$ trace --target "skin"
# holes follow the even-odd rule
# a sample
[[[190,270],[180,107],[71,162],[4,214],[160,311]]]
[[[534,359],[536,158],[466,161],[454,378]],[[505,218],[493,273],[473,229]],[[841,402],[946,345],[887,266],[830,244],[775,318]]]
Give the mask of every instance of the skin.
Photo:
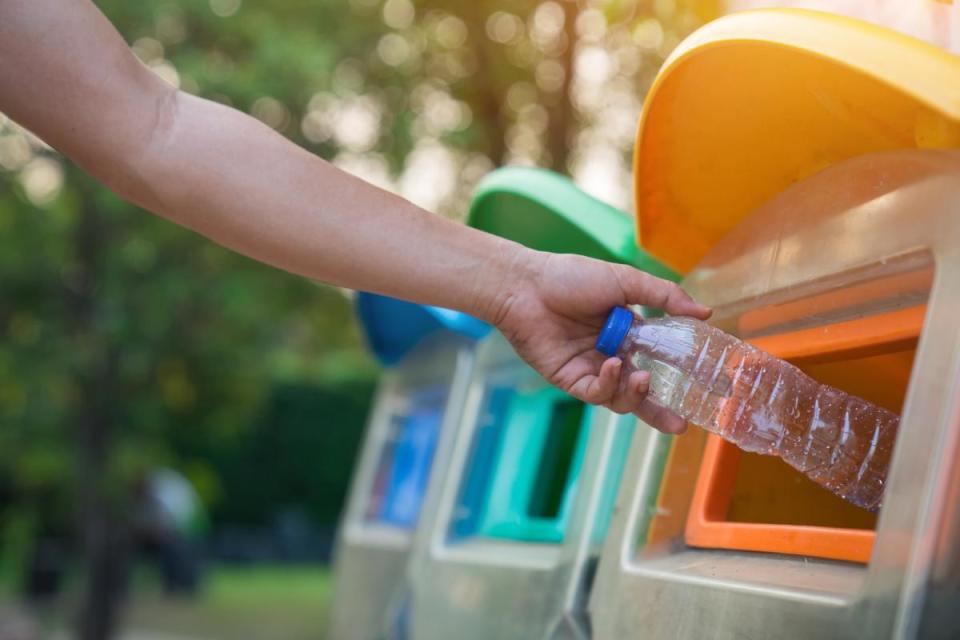
[[[103,14],[88,0],[0,0],[0,111],[27,128],[128,201],[201,234],[222,245],[280,269],[332,284],[460,310],[494,324],[511,342],[518,354],[550,382],[578,398],[623,413],[632,412],[663,432],[681,433],[686,423],[646,399],[650,375],[641,371],[621,380],[619,359],[600,356],[592,347],[609,310],[616,305],[637,304],[661,308],[671,314],[708,318],[710,310],[694,301],[677,286],[634,269],[576,256],[541,253],[444,219],[335,168],[243,113],[173,89],[141,64]]]

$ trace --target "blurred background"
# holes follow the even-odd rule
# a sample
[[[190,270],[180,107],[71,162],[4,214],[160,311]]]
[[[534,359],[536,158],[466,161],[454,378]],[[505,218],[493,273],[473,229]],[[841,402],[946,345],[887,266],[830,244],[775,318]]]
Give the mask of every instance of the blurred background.
[[[121,201],[0,113],[0,638],[15,638],[168,638],[322,638],[331,586],[327,568],[336,525],[379,370],[361,343],[351,310],[351,293],[306,281],[247,260]],[[565,0],[104,0],[97,2],[146,66],[178,88],[244,110],[304,147],[349,171],[447,217],[461,218],[474,185],[485,173],[502,164],[540,165],[571,175],[587,192],[629,210],[630,154],[643,94],[668,52],[717,7],[709,1]]]
[[[328,566],[335,531],[379,370],[361,342],[351,307],[351,293],[266,268],[130,206],[92,181],[39,140],[0,114],[0,640],[55,638],[155,640],[300,639],[323,637],[331,588]],[[629,212],[630,154],[644,95],[666,56],[684,36],[722,9],[797,4],[832,10],[888,25],[955,50],[957,39],[914,4],[888,0],[806,1],[692,0],[98,0],[144,65],[178,88],[242,110],[345,170],[408,198],[439,215],[460,219],[478,180],[498,165],[538,165],[572,176],[584,190]]]

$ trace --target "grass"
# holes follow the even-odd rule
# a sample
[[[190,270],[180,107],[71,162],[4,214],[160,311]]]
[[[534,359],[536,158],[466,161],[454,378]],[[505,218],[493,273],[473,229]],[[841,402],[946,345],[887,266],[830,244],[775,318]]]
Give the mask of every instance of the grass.
[[[188,640],[315,640],[325,637],[328,609],[332,593],[332,580],[329,570],[321,567],[279,566],[224,567],[212,567],[206,574],[202,592],[195,597],[166,597],[155,581],[141,574],[134,579],[135,588],[124,614],[124,630],[119,640],[140,640],[144,638],[174,638]],[[65,617],[63,611],[48,611],[43,626],[48,629],[60,627]]]
[[[211,640],[314,640],[324,637],[327,624],[327,613],[332,590],[332,581],[328,569],[307,567],[251,567],[247,568],[221,567],[210,571],[202,594],[192,599],[168,599],[158,592],[140,593],[130,605],[126,627]]]

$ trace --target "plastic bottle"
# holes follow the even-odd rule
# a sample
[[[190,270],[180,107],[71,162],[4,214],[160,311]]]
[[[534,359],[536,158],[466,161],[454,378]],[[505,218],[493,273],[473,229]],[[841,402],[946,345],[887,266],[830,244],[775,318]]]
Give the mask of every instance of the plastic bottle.
[[[623,359],[622,376],[641,369],[651,373],[649,397],[691,423],[716,434],[744,450],[778,456],[816,482],[854,505],[873,511],[881,506],[885,481],[900,417],[891,411],[811,379],[799,369],[696,319],[680,317],[642,319],[626,308],[617,307],[611,313],[597,341],[597,351]]]

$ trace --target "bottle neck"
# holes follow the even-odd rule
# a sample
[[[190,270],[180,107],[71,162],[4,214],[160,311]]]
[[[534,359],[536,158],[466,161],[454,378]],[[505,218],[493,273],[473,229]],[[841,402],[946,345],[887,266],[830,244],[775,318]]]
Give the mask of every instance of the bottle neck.
[[[633,325],[637,322],[643,322],[631,310],[625,307],[615,307],[610,313],[598,337],[595,349],[607,356],[616,356],[619,351],[624,340]]]

